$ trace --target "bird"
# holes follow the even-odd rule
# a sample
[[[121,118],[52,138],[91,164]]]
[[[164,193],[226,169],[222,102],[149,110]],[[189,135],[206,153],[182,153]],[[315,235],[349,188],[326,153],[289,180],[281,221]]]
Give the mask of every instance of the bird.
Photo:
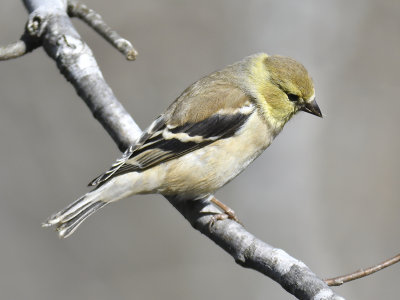
[[[107,171],[89,183],[94,189],[48,219],[41,225],[46,226],[55,226],[59,236],[64,238],[70,236],[85,219],[108,204],[132,195],[158,193],[182,201],[211,199],[216,191],[237,176],[269,146],[285,125],[297,112],[303,111],[322,118],[322,113],[315,99],[315,91],[312,79],[303,65],[290,57],[257,53],[202,78],[191,85],[159,116]]]

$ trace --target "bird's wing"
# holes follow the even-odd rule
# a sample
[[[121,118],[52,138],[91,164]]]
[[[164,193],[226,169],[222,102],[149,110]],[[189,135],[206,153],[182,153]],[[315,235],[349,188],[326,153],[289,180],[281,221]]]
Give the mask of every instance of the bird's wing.
[[[169,107],[166,113],[157,118],[148,129],[144,132],[135,145],[131,146],[115,164],[106,172],[92,181],[88,186],[94,186],[103,183],[116,176],[134,171],[139,172],[172,159],[177,158],[197,149],[201,148],[219,139],[223,139],[233,136],[242,126],[247,121],[249,117],[255,110],[255,105],[241,91],[242,101],[229,101],[210,113],[204,112],[203,106],[207,103],[207,99],[199,99],[191,102],[198,105],[192,112],[188,111],[193,107],[183,108],[178,106],[183,105],[187,105],[187,101],[179,102],[180,97]],[[203,117],[198,118],[200,116],[194,112],[201,113]],[[182,110],[186,110],[186,114],[182,114]],[[191,100],[198,97],[194,96]]]

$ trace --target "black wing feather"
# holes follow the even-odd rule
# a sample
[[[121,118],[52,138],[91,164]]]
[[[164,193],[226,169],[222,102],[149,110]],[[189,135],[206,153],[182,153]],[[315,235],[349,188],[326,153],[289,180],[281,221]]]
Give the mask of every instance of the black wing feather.
[[[154,136],[156,137],[159,130],[165,127],[165,120],[163,116],[164,115],[160,115],[150,126],[146,131],[144,131],[135,144],[130,146],[124,153],[123,156],[114,163],[108,171],[97,177],[88,184],[88,186],[95,186],[105,182],[114,177],[117,172],[121,169],[121,171],[129,168],[136,167],[132,164],[126,165],[126,161],[130,159],[133,153],[139,148],[145,144],[147,140],[148,140]]]
[[[145,132],[139,140],[140,145],[136,144],[130,151],[125,153],[122,159],[118,160],[111,169],[93,181],[88,185],[95,185],[105,182],[114,177],[134,171],[139,172],[150,168],[156,165],[182,156],[190,152],[203,147],[213,142],[218,139],[223,139],[233,136],[242,126],[254,111],[254,109],[244,112],[239,111],[234,114],[216,114],[199,122],[194,123],[190,123],[180,126],[168,128],[165,123],[160,122],[155,126],[151,126],[152,132]],[[179,133],[183,133],[191,137],[195,137],[199,136],[204,140],[199,142],[191,141],[185,141],[179,138]],[[166,139],[161,133],[168,130],[170,136],[177,135],[176,139],[173,137]]]

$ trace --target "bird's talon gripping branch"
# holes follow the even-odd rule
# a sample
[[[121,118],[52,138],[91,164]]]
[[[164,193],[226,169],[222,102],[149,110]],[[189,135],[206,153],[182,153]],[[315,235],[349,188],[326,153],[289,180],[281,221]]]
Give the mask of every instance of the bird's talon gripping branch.
[[[241,225],[243,226],[242,222],[240,221],[236,215],[235,211],[214,197],[213,196],[210,200],[210,202],[211,202],[222,210],[223,210],[224,213],[218,214],[213,215],[212,220],[210,223],[214,224],[215,222],[216,221],[230,219],[235,221]]]
[[[225,220],[229,218],[227,214],[223,213],[217,213],[213,215],[212,215],[210,220],[209,223],[209,227],[210,231],[211,229],[215,224],[218,220],[219,221]]]

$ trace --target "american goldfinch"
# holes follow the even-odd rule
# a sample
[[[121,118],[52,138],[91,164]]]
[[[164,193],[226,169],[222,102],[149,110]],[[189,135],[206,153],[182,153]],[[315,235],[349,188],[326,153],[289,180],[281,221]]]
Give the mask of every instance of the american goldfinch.
[[[42,225],[47,226],[55,225],[60,237],[66,237],[72,234],[81,223],[92,214],[109,203],[137,194],[159,193],[166,196],[173,196],[182,201],[188,200],[205,199],[234,178],[267,148],[293,115],[302,110],[322,118],[321,112],[315,100],[315,94],[312,80],[303,65],[291,58],[280,56],[268,56],[265,52],[247,57],[240,61],[201,79],[189,86],[150,126],[110,169],[88,185],[96,188],[51,217]]]

